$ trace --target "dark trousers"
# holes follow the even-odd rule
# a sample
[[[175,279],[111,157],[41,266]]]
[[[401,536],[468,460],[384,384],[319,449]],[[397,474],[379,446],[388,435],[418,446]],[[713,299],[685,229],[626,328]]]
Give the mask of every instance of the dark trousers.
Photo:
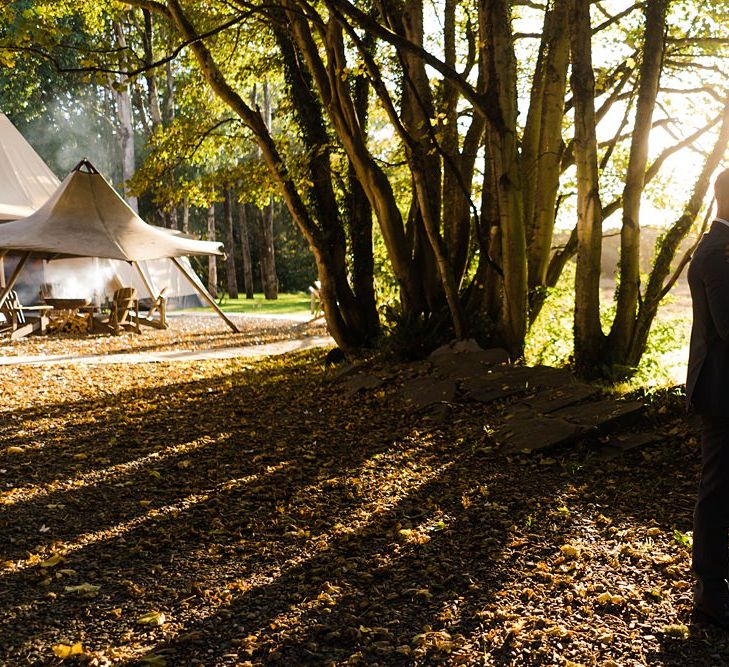
[[[702,474],[694,516],[693,539],[693,567],[698,579],[696,601],[700,604],[721,604],[729,602],[729,589],[727,585],[729,568],[729,417],[718,417],[702,416]]]

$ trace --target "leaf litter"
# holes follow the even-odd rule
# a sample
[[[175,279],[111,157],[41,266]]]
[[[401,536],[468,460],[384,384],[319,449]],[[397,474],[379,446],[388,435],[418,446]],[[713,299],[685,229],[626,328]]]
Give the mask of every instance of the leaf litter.
[[[0,369],[0,544],[0,597],[0,663],[18,665],[75,661],[93,665],[132,664],[207,665],[283,664],[666,665],[705,664],[729,659],[727,636],[691,622],[690,519],[699,463],[696,434],[684,424],[679,400],[668,395],[642,420],[665,435],[659,443],[611,462],[595,460],[587,443],[549,453],[550,466],[534,454],[501,455],[488,441],[490,412],[482,407],[464,407],[443,423],[408,410],[399,397],[397,372],[378,390],[347,397],[323,364],[322,350],[268,359],[115,366]]]

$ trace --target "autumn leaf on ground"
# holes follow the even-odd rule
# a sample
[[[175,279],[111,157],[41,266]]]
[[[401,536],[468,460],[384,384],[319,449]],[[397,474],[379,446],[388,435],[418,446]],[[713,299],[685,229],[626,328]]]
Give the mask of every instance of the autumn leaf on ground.
[[[93,597],[97,594],[101,587],[100,586],[87,583],[83,583],[79,585],[67,586],[64,587],[65,592],[70,593],[77,593],[84,597]]]
[[[562,554],[567,558],[571,558],[575,559],[579,558],[581,552],[579,548],[572,545],[567,544],[560,547]]]
[[[153,611],[136,618],[136,623],[143,624],[159,626],[163,625],[166,621],[166,615],[162,612],[157,611]]]
[[[52,646],[52,650],[55,656],[63,660],[70,658],[74,656],[83,655],[84,651],[81,642],[78,642],[72,645],[60,643]]]
[[[41,568],[49,568],[58,565],[64,561],[64,559],[60,554],[55,554],[46,560],[41,562],[40,565]]]
[[[606,591],[597,597],[597,602],[602,605],[619,605],[624,602],[624,598],[619,595],[614,595]]]

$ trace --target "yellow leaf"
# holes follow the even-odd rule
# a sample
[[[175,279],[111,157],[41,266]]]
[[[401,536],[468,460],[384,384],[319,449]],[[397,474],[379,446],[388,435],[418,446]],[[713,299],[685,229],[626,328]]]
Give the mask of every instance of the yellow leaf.
[[[6,449],[6,453],[13,454],[17,454],[25,452],[23,451],[25,450],[21,447],[15,446],[11,446],[7,448]]]
[[[86,597],[91,597],[96,595],[100,589],[100,586],[87,583],[81,583],[83,584],[72,586],[65,586],[64,589],[67,593],[78,593]]]
[[[689,630],[686,625],[680,624],[672,624],[664,626],[662,630],[667,636],[682,639],[688,639],[690,634]]]
[[[146,507],[150,505],[152,501],[148,500],[140,500],[139,503],[142,506]]]
[[[608,592],[606,592],[597,597],[597,603],[604,605],[610,604],[614,605],[618,605],[622,604],[624,600],[622,596],[617,595],[613,595]]]
[[[576,547],[568,544],[569,545],[563,545],[560,549],[563,555],[567,558],[575,558],[573,559],[579,558],[580,554],[580,550]]]
[[[142,624],[161,626],[166,622],[166,618],[163,612],[156,611],[152,611],[137,618],[137,623]]]
[[[52,646],[53,653],[59,658],[63,660],[77,655],[82,655],[84,651],[81,643],[79,642],[72,645],[58,644]]]
[[[53,567],[63,562],[64,560],[62,556],[58,554],[54,554],[53,556],[44,561],[40,563],[40,567],[45,568]]]

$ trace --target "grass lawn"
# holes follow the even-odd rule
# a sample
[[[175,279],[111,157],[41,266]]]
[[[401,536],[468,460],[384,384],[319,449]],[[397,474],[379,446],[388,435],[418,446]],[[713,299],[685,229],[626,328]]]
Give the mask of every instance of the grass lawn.
[[[237,299],[231,299],[226,296],[218,302],[221,308],[228,313],[280,314],[309,311],[310,307],[310,298],[308,294],[301,292],[297,293],[280,293],[277,300],[266,301],[262,294],[255,294],[253,299],[246,299],[243,294]],[[206,307],[193,310],[206,310]]]

